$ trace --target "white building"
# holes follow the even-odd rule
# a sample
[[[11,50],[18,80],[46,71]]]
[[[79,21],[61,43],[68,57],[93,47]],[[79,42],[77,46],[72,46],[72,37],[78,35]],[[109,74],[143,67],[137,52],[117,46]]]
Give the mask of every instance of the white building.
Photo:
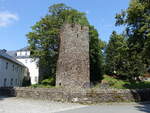
[[[30,78],[31,78],[31,84],[37,84],[39,80],[39,70],[38,63],[39,59],[37,58],[31,58],[30,54],[31,56],[31,54],[29,50],[28,51],[28,47],[26,47],[17,51],[10,51],[7,53],[14,57],[19,61],[25,65],[28,69]]]
[[[6,50],[0,50],[0,87],[6,87],[21,86],[22,84],[22,83],[24,76],[27,76],[27,69],[25,65],[17,60],[13,57],[8,55],[6,52]]]

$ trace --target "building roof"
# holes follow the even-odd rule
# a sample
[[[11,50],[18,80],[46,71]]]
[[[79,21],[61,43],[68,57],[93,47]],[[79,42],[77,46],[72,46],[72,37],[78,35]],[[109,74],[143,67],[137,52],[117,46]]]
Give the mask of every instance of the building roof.
[[[17,50],[18,51],[28,51],[29,49],[28,45],[27,47],[25,47],[21,49]]]
[[[20,62],[13,57],[11,56],[6,53],[6,50],[0,50],[0,57],[1,57],[15,63],[24,67],[27,67],[22,63]]]
[[[15,58],[20,59],[32,58],[29,56],[15,56]]]
[[[11,56],[14,57],[16,57],[16,51],[7,51],[6,53]]]
[[[14,51],[7,51],[6,53],[11,56],[17,59],[21,59],[30,58],[30,56],[17,56],[17,52],[28,51],[29,51],[28,47],[28,46],[21,49]]]

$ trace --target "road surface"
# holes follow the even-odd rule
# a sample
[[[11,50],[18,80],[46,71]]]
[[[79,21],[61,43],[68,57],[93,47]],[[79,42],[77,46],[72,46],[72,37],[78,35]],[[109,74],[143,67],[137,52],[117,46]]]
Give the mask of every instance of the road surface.
[[[109,104],[91,105],[84,105],[76,104],[62,103],[46,101],[29,99],[25,99],[12,97],[10,98],[4,97],[0,97],[0,113],[150,113],[150,104],[137,104],[133,103],[125,104]]]

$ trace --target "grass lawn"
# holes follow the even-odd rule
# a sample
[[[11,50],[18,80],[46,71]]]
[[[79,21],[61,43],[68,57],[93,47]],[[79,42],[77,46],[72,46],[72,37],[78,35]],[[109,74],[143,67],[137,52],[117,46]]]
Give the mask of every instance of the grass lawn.
[[[113,77],[107,76],[109,75],[104,75],[103,83],[106,84],[108,84],[110,88],[125,89],[137,89],[150,88],[150,82],[147,81],[143,82],[132,82],[120,80]]]
[[[104,83],[107,87],[105,88],[110,88],[125,89],[139,89],[150,88],[150,82],[147,81],[143,82],[131,82],[117,79],[113,77],[106,75],[104,75],[104,79],[102,81],[101,86],[103,84],[104,86]],[[34,84],[36,85],[32,85],[29,87],[36,88],[54,88],[55,86],[46,85],[38,84]],[[94,87],[97,88],[101,85],[99,84],[98,84]]]

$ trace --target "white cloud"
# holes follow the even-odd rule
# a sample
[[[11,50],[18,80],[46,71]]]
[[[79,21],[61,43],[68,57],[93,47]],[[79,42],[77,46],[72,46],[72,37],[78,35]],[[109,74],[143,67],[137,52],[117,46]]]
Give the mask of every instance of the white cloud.
[[[5,12],[0,12],[0,27],[6,27],[15,21],[19,20],[19,17],[15,14],[9,12],[3,11]]]

